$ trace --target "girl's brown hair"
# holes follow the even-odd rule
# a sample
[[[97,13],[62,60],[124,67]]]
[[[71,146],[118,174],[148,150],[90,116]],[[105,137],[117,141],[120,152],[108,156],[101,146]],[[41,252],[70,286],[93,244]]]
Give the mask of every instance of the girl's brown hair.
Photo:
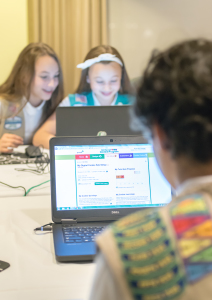
[[[0,97],[6,100],[13,102],[20,102],[23,97],[26,97],[27,101],[29,101],[31,86],[34,77],[35,71],[35,65],[36,61],[39,57],[47,55],[51,57],[57,62],[59,69],[59,83],[57,87],[53,93],[51,99],[45,103],[45,106],[43,114],[43,121],[49,117],[55,110],[58,105],[63,99],[63,78],[61,66],[58,58],[56,54],[52,48],[46,44],[42,43],[31,43],[25,47],[19,55],[8,78],[0,87]]]
[[[122,64],[123,64],[122,69],[121,87],[119,91],[120,94],[132,94],[132,89],[128,75],[125,66],[124,62],[120,54],[115,48],[108,45],[101,45],[91,49],[86,56],[84,60],[84,61],[97,57],[102,54],[107,53],[113,54],[114,55],[121,60]],[[89,68],[87,68],[82,70],[81,75],[80,82],[75,92],[80,94],[84,92],[90,92],[91,90],[90,85],[91,84],[87,83],[87,79]],[[110,63],[110,61],[101,61],[101,63],[106,64]]]

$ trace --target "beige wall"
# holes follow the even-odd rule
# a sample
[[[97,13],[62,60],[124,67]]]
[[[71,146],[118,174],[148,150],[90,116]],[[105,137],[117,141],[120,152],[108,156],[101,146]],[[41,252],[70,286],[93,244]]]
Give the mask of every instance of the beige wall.
[[[13,65],[16,60],[18,55],[23,48],[28,44],[27,16],[27,0],[0,0],[0,38],[1,42],[0,49],[0,84],[2,84],[5,80],[9,74]]]
[[[212,0],[108,0],[109,16],[109,38],[110,44],[119,50],[125,61],[128,72],[131,78],[139,76],[145,65],[153,48],[157,48],[162,49],[177,41],[188,38],[203,36],[203,37],[212,38],[212,23],[211,19],[212,5]],[[27,12],[27,0],[0,0],[0,38],[1,42],[0,51],[0,85],[6,79],[19,53],[28,43]]]
[[[118,49],[123,57],[127,67],[128,72],[131,78],[139,76],[150,56],[150,52],[155,48],[163,49],[173,43],[187,38],[202,37],[212,38],[212,0],[108,0],[109,12],[109,38],[110,44]]]

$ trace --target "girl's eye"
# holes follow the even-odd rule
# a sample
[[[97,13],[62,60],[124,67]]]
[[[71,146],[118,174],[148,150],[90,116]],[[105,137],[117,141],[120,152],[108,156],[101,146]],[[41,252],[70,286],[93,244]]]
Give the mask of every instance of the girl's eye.
[[[40,78],[45,79],[49,78],[46,76],[40,76]]]
[[[111,83],[117,83],[117,80],[112,80]]]
[[[103,81],[96,81],[98,85],[99,84],[103,84]]]
[[[59,78],[59,74],[54,76],[56,77],[54,78]]]

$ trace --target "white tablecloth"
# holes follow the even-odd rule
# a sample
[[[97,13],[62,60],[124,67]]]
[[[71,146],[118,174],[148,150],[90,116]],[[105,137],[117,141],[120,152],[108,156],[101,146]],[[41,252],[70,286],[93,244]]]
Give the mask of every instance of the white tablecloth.
[[[0,181],[10,185],[13,186],[23,186],[27,190],[33,186],[35,186],[43,182],[50,180],[50,173],[41,175],[37,175],[32,173],[26,172],[20,172],[15,170],[15,168],[24,168],[27,166],[23,165],[0,165]],[[14,189],[0,183],[0,197],[11,197],[22,196],[24,195],[24,191],[22,188]],[[50,195],[50,182],[49,182],[37,187],[32,189],[27,196],[28,197],[32,196],[45,195]]]
[[[51,222],[50,200],[50,196],[35,196],[33,197],[11,197],[0,198],[0,260],[9,262],[11,266],[6,270],[0,273],[0,300],[49,300],[86,299],[88,295],[91,284],[94,271],[94,263],[83,264],[69,263],[59,263],[55,261],[52,232],[42,235],[35,235],[33,229],[47,223]]]

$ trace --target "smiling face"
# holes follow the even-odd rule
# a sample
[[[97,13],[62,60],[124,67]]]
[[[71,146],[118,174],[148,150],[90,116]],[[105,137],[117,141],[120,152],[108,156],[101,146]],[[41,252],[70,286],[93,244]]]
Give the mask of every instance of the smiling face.
[[[91,89],[102,106],[103,105],[111,105],[114,99],[116,94],[119,90],[121,86],[122,67],[117,63],[115,62],[111,62],[107,64],[99,63],[97,63],[91,66],[88,73],[87,81],[90,85]]]
[[[52,94],[58,85],[59,83],[59,67],[55,59],[50,56],[46,55],[47,56],[42,56],[38,58],[35,64],[35,74],[31,85],[31,89],[29,101],[34,107],[38,106],[41,104],[42,100],[46,101],[50,99],[52,95]]]

